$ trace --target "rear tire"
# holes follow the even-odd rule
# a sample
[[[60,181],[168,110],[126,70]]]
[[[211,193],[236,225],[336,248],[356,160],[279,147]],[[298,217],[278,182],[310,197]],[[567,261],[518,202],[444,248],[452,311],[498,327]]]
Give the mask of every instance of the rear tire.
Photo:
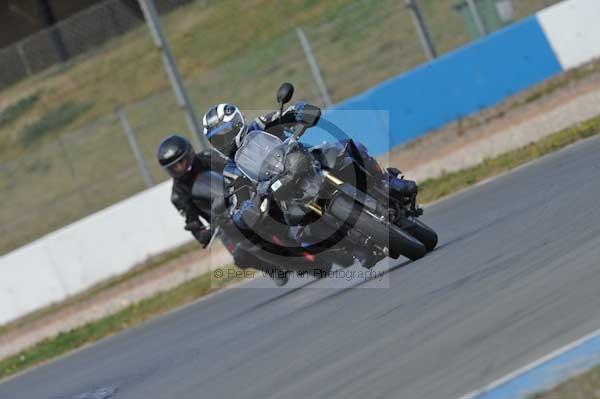
[[[410,224],[403,229],[422,243],[426,248],[427,252],[431,252],[436,246],[438,242],[438,237],[436,232],[428,226],[419,220],[415,218],[410,218],[409,220]]]

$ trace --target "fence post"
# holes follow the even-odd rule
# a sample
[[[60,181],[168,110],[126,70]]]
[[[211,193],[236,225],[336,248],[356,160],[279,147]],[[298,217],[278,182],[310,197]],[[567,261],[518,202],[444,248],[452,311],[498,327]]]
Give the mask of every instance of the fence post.
[[[429,60],[431,60],[437,57],[437,52],[434,43],[432,39],[428,28],[424,20],[419,6],[415,0],[405,0],[406,6],[410,10],[412,19],[414,24],[417,31],[418,36],[422,46]]]
[[[57,142],[61,152],[62,152],[62,158],[66,164],[72,179],[72,181],[76,186],[74,191],[78,192],[86,209],[86,212],[90,212],[92,208],[91,204],[85,192],[85,188],[81,185],[77,183],[77,179],[78,180],[75,167],[61,136],[62,135],[57,135]]]
[[[55,49],[60,61],[64,63],[69,59],[69,52],[64,41],[60,27],[60,22],[57,23],[57,20],[55,16],[53,5],[50,4],[49,0],[38,0],[40,10],[44,23],[49,29],[49,36],[54,45]]]
[[[163,33],[154,4],[153,0],[138,0],[148,27],[150,31],[156,46],[161,52],[164,66],[179,105],[185,112],[188,125],[200,144],[200,149],[206,149],[210,148],[207,140],[205,137],[192,103],[183,84],[179,71],[167,41]]]
[[[145,163],[141,152],[133,131],[130,125],[126,114],[123,108],[119,107],[116,111],[118,117],[122,125],[125,134],[128,140],[129,145],[138,165],[139,168],[145,183],[148,188],[154,187],[154,183],[147,167]]]
[[[484,25],[483,22],[480,17],[479,13],[475,4],[474,0],[466,0],[467,4],[468,4],[469,10],[472,15],[478,30],[480,34],[480,36],[485,36],[487,33]]]
[[[27,61],[23,48],[23,41],[20,41],[16,43],[16,45],[17,51],[21,60],[22,64],[24,65],[27,76],[31,76],[32,73],[31,68],[28,62]]]
[[[332,105],[332,102],[317,62],[312,51],[310,44],[302,28],[298,27],[296,30],[299,39],[315,80],[319,89],[322,98],[325,106],[329,109]]]

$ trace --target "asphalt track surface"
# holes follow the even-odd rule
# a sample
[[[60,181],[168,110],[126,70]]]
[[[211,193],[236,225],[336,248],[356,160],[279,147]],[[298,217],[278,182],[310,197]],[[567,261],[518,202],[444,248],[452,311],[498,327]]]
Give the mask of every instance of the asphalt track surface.
[[[271,281],[255,280],[244,287],[227,290],[0,384],[0,399],[50,398],[69,399],[97,389],[118,390],[114,398],[140,399],[235,398],[366,398],[453,399],[482,386],[600,327],[600,140],[592,138],[426,208],[425,221],[440,231],[440,246],[420,261],[377,265],[379,271],[389,270],[382,279],[347,281],[343,278],[292,282],[292,286],[284,289],[247,287],[273,287]]]

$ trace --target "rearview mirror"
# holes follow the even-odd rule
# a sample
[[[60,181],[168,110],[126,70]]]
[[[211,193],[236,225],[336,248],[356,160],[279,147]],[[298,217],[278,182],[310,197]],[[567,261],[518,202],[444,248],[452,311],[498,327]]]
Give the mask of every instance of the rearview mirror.
[[[294,92],[294,88],[292,84],[287,82],[284,82],[280,87],[277,92],[277,102],[282,105],[289,102],[290,101],[292,97]]]

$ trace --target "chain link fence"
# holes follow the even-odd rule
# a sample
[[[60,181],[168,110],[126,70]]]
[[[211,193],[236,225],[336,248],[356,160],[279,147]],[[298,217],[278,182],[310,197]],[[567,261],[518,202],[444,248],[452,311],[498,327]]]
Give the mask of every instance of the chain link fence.
[[[135,1],[108,0],[0,52],[0,87],[5,86],[0,104],[0,194],[4,200],[0,213],[0,251],[4,253],[56,229],[128,197],[167,178],[154,160],[156,146],[167,133],[178,132],[191,137],[184,116],[170,88],[158,50],[154,46]],[[211,105],[228,100],[247,110],[275,109],[275,90],[282,81],[292,81],[297,89],[295,97],[323,106],[341,101],[387,79],[421,64],[427,59],[405,1],[333,0],[329,2],[271,2],[228,0],[224,2],[193,0],[155,0],[165,31],[182,72],[187,90],[200,116]],[[439,55],[471,41],[464,16],[457,11],[453,0],[419,0],[418,4]],[[514,19],[519,19],[557,1],[532,0],[527,2],[514,1]],[[64,48],[57,48],[57,32]],[[239,14],[239,20],[232,20],[232,14]]]
[[[80,12],[50,27],[28,37],[0,51],[0,61],[3,66],[0,73],[0,89],[29,76],[34,75],[51,67],[70,62],[78,62],[77,57],[90,51],[98,49],[104,44],[144,24],[144,20],[136,1],[108,0]],[[160,2],[158,10],[162,13],[167,13],[183,5],[188,4],[194,0],[170,0]]]

